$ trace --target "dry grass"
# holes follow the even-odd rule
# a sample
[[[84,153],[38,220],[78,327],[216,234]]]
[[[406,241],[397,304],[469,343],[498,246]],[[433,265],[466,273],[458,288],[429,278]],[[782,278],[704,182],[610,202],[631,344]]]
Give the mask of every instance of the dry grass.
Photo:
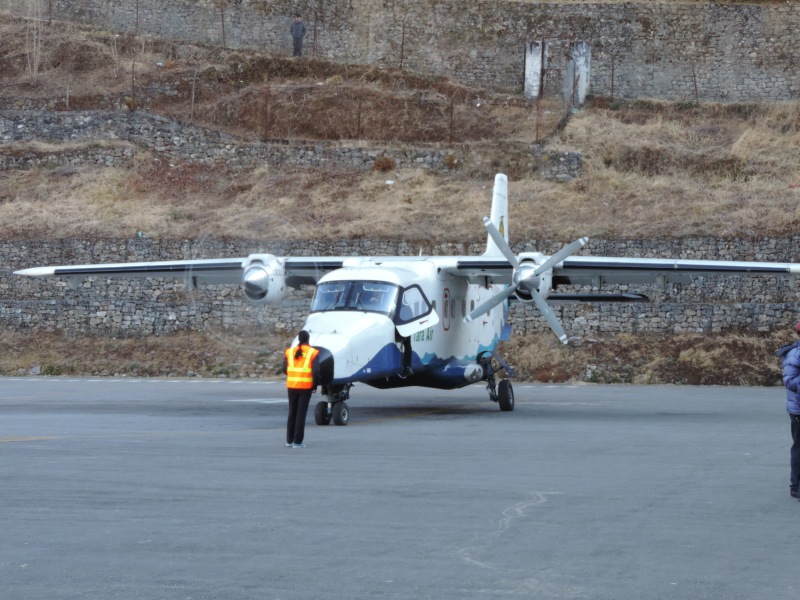
[[[606,237],[681,237],[697,235],[738,236],[793,235],[798,228],[800,191],[800,137],[797,130],[800,102],[771,105],[705,105],[697,107],[671,103],[643,102],[622,106],[619,110],[596,108],[583,111],[574,117],[558,141],[559,148],[580,148],[585,155],[586,175],[559,191],[551,224],[560,230]]]
[[[62,237],[131,237],[141,230],[150,238],[214,237],[273,240],[307,239],[310,231],[316,239],[375,237],[423,240],[443,239],[437,234],[447,229],[447,239],[483,239],[480,217],[489,209],[491,183],[439,177],[421,169],[390,173],[322,172],[314,170],[280,171],[265,168],[245,174],[213,172],[213,178],[205,168],[183,165],[173,168],[149,162],[132,171],[110,168],[99,170],[87,169],[68,175],[45,171],[13,172],[4,177],[0,208],[0,236],[7,239]],[[398,230],[397,222],[415,223],[411,229]],[[441,198],[453,198],[442,206]],[[390,176],[395,185],[385,184]]]
[[[759,335],[744,333],[728,333],[715,335],[642,336],[620,335],[593,340],[589,338],[563,347],[549,334],[513,338],[501,350],[516,371],[517,381],[647,384],[674,383],[692,385],[743,385],[772,386],[781,384],[780,365],[773,352],[789,339],[781,334]],[[28,374],[89,376],[94,375],[133,376],[192,376],[246,378],[279,376],[283,348],[291,341],[290,337],[277,334],[239,335],[235,333],[213,334],[186,332],[161,336],[122,339],[88,336],[69,338],[57,333],[5,333],[0,338],[4,351],[0,356],[0,376]]]
[[[68,27],[48,29],[38,87],[26,84],[20,22],[0,19],[0,71],[4,96],[48,101],[63,95],[68,79],[72,86],[71,106],[109,108],[134,91],[174,88],[176,95],[155,93],[139,99],[162,113],[185,119],[190,112],[191,82],[197,73],[195,122],[255,138],[348,139],[371,137],[368,143],[389,145],[398,140],[442,143],[449,135],[449,101],[455,97],[456,141],[484,140],[472,149],[500,171],[519,172],[519,142],[533,142],[539,120],[540,132],[551,130],[560,115],[560,103],[553,98],[539,111],[522,99],[471,88],[444,79],[373,67],[262,56],[246,52],[186,46],[177,60],[161,42]],[[574,116],[550,147],[584,153],[584,175],[568,185],[516,177],[510,184],[513,240],[570,239],[583,235],[612,238],[794,235],[800,218],[800,104],[750,105],[696,105],[646,101],[610,104],[599,100]],[[390,239],[480,241],[485,235],[480,222],[490,203],[491,172],[437,175],[406,168],[374,173],[266,168],[234,173],[222,167],[169,166],[141,152],[134,168],[86,168],[68,176],[58,169],[1,173],[0,234],[3,238],[129,236],[140,230],[152,237],[178,238],[200,236],[260,239],[299,239],[312,231],[317,239],[373,237]],[[131,90],[130,68],[136,60],[136,90]],[[2,149],[8,153],[23,150],[13,145]]]
[[[722,334],[694,334],[663,336],[636,334],[622,334],[595,339],[583,339],[564,347],[549,335],[516,337],[505,343],[502,349],[503,355],[508,357],[520,380],[561,383],[574,382],[639,384],[733,385],[776,386],[782,385],[780,363],[774,353],[781,345],[793,341],[788,333],[755,334],[747,332],[729,332]]]
[[[0,375],[36,374],[49,375],[122,375],[146,377],[156,376],[247,377],[274,377],[280,375],[283,348],[291,342],[291,338],[275,334],[262,334],[239,337],[234,334],[224,336],[194,332],[186,332],[163,336],[121,339],[90,336],[68,338],[59,333],[38,332],[32,333],[0,332],[0,342],[5,350],[0,357]]]
[[[283,57],[265,57],[241,51],[221,57],[206,53],[204,63],[194,84],[196,108],[191,111],[191,67],[179,66],[158,75],[161,81],[176,86],[177,96],[159,97],[153,109],[178,119],[192,113],[196,123],[255,139],[350,140],[368,140],[386,142],[454,143],[485,140],[531,140],[539,129],[541,137],[552,130],[563,113],[560,101],[543,101],[538,112],[535,104],[522,98],[464,86],[443,78],[423,77],[394,69],[342,65],[319,60],[297,61]]]

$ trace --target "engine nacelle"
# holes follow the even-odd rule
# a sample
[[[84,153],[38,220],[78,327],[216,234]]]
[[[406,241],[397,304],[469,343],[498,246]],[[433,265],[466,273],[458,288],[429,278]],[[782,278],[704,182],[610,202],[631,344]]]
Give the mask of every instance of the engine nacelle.
[[[242,289],[247,299],[252,302],[269,304],[279,302],[287,294],[287,287],[284,268],[282,262],[273,255],[269,254],[254,254],[249,256],[243,264]]]

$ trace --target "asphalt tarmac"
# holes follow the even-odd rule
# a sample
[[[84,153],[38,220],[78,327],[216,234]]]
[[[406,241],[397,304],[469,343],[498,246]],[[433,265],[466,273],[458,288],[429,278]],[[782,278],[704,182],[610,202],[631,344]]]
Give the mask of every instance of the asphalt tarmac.
[[[452,392],[410,388],[393,392],[354,387],[348,427],[316,427],[310,411],[304,450],[284,447],[286,406],[283,382],[36,378],[0,378],[0,598],[5,599],[440,599],[528,598],[543,599],[797,599],[800,595],[800,504],[788,495],[789,424],[781,388],[557,385],[516,385],[516,411],[502,414],[479,385]]]

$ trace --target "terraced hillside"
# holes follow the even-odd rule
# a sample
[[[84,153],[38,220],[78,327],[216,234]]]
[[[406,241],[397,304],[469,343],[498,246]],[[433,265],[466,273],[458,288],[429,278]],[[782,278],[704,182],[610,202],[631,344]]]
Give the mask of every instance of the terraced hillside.
[[[0,237],[5,240],[127,238],[141,234],[152,239],[404,239],[421,245],[429,241],[478,242],[485,236],[479,221],[488,204],[493,170],[511,174],[512,238],[523,243],[538,240],[567,241],[582,234],[605,239],[630,239],[711,236],[723,238],[793,237],[797,229],[800,188],[800,107],[796,102],[767,105],[700,105],[594,98],[559,130],[564,110],[555,98],[536,105],[514,96],[465,87],[457,82],[358,65],[346,66],[122,37],[68,26],[45,31],[35,81],[27,60],[25,24],[8,18],[0,22],[0,103],[5,110],[148,112],[232,135],[234,140],[283,143],[370,144],[392,149],[410,145],[477,153],[493,168],[478,172],[456,160],[446,172],[378,163],[373,169],[264,167],[234,170],[225,164],[168,163],[150,148],[133,147],[130,163],[55,169],[48,165],[0,171]],[[770,350],[786,336],[782,333],[730,332],[719,336],[609,337],[560,348],[549,335],[515,340],[508,349],[523,376],[554,380],[775,383],[778,374]],[[270,375],[275,373],[275,353],[290,335],[283,331],[250,339],[187,332],[154,340],[69,339],[59,332],[26,334],[5,329],[0,372]],[[568,150],[582,154],[582,175],[567,183],[545,181],[527,172],[519,157],[538,141],[547,151]],[[62,152],[79,146],[117,142],[15,142],[11,132],[0,143],[0,154]],[[721,352],[732,366],[727,373],[715,368]]]

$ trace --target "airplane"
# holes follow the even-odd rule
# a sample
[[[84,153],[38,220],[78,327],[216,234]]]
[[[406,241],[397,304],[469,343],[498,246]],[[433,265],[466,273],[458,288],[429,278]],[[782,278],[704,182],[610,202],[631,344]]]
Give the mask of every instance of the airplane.
[[[151,278],[164,277],[181,278],[189,290],[204,284],[239,284],[246,300],[268,305],[282,301],[289,288],[315,285],[310,311],[303,328],[311,334],[311,345],[319,349],[323,397],[313,411],[317,425],[348,424],[350,390],[357,382],[381,389],[411,386],[454,389],[485,381],[489,397],[504,411],[514,410],[513,370],[497,352],[498,345],[512,334],[508,318],[509,300],[535,304],[562,344],[569,339],[549,303],[556,301],[581,302],[645,302],[650,300],[643,294],[601,292],[604,285],[688,283],[698,276],[780,275],[795,281],[800,270],[800,264],[788,263],[604,257],[575,255],[589,240],[583,236],[550,256],[537,252],[514,253],[509,245],[508,179],[503,173],[495,176],[490,215],[482,220],[488,235],[484,254],[472,256],[285,256],[257,253],[241,258],[205,259],[65,266],[32,267],[14,272],[18,275],[37,277],[65,277],[74,290],[85,277]],[[561,286],[591,286],[592,293],[554,294]]]

